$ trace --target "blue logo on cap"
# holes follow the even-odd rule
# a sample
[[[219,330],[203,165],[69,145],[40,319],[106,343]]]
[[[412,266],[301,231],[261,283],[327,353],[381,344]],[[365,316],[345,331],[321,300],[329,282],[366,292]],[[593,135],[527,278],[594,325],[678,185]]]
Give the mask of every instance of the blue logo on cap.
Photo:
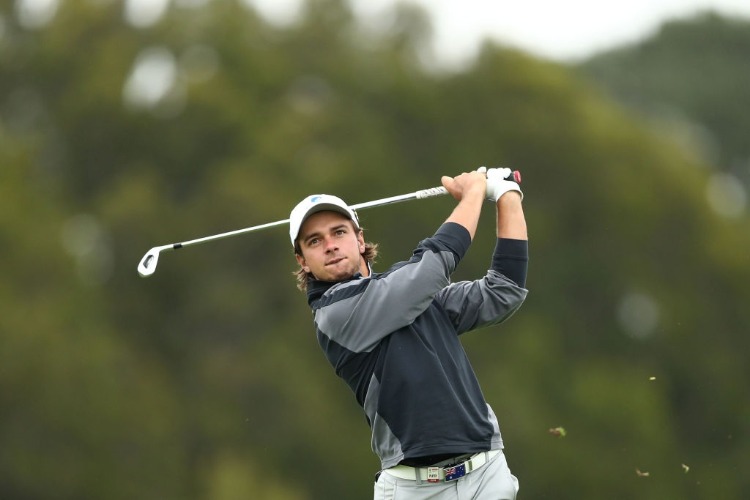
[[[322,198],[318,195],[310,197],[310,201],[311,203],[315,203]]]

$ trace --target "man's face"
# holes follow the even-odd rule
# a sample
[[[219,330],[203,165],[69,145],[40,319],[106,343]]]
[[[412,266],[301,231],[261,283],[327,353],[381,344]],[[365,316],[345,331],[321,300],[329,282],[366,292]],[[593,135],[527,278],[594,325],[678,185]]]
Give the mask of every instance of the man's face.
[[[330,211],[322,211],[312,215],[305,220],[299,232],[298,242],[302,255],[296,255],[297,260],[302,268],[307,272],[311,272],[318,280],[329,281],[339,281],[349,278],[358,272],[368,276],[368,269],[362,254],[366,250],[362,230],[356,231],[351,220],[339,213]]]

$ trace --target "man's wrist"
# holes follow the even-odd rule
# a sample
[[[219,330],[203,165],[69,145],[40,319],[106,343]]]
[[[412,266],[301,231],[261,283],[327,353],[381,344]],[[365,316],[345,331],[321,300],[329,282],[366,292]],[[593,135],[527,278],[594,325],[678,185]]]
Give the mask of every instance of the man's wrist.
[[[486,186],[481,184],[474,184],[467,189],[462,198],[463,201],[465,199],[472,200],[484,201],[485,196]]]
[[[513,190],[509,190],[501,195],[496,202],[499,207],[506,204],[520,204],[522,200],[521,193],[518,191]]]

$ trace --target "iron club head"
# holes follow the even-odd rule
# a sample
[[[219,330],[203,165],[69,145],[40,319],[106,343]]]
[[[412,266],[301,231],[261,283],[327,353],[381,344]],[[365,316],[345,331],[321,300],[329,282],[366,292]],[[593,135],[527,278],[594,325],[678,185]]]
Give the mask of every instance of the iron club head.
[[[161,251],[168,248],[173,248],[170,246],[162,246],[160,247],[154,247],[147,252],[141,260],[138,266],[138,272],[141,277],[149,277],[155,272],[158,262],[159,255]]]

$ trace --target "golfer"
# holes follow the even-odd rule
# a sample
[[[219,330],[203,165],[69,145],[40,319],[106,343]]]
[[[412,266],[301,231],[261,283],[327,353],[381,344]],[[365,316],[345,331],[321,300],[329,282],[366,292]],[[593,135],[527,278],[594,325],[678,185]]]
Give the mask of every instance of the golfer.
[[[337,375],[348,384],[364,412],[372,432],[371,446],[382,464],[374,485],[374,499],[515,499],[519,483],[507,467],[498,420],[483,395],[474,372],[458,338],[463,333],[504,322],[519,308],[528,293],[525,287],[528,258],[527,230],[521,202],[523,195],[518,184],[507,179],[510,169],[482,169],[452,177],[443,176],[441,182],[458,203],[434,235],[419,242],[410,258],[376,274],[371,265],[377,254],[377,245],[367,243],[355,212],[342,200],[332,195],[311,195],[296,205],[290,216],[290,235],[299,267],[297,274],[298,287],[306,292],[319,343]],[[451,283],[450,277],[470,247],[485,199],[495,207],[497,240],[486,275],[479,280]],[[499,327],[486,333],[500,333]]]

